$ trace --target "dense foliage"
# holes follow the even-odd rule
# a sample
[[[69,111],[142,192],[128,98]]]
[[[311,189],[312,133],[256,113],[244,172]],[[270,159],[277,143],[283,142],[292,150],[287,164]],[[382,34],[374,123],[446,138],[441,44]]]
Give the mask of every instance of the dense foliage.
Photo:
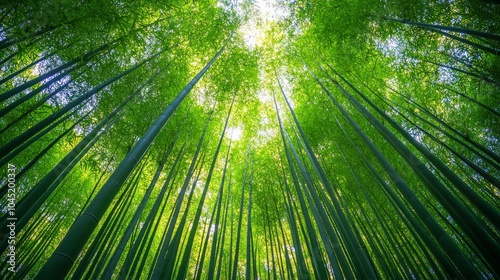
[[[500,279],[500,5],[494,1],[463,0],[423,1],[282,0],[270,1],[137,1],[69,0],[35,1],[4,1],[0,6],[0,211],[1,279],[102,279],[237,279]]]

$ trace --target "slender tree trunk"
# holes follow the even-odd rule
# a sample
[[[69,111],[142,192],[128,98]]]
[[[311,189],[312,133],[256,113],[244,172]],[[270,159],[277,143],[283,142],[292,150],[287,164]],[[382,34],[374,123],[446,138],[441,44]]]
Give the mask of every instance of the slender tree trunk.
[[[125,180],[130,174],[168,120],[192,88],[220,55],[224,49],[224,46],[215,56],[193,79],[186,87],[173,101],[132,149],[124,160],[120,164],[88,207],[86,212],[76,220],[72,227],[69,231],[52,256],[47,262],[38,274],[36,279],[63,279],[70,269],[79,253],[97,225],[98,222],[111,203],[116,194]]]
[[[208,174],[205,184],[196,213],[195,214],[194,221],[192,221],[191,231],[188,239],[186,248],[184,249],[184,253],[180,265],[179,274],[177,275],[177,279],[182,280],[187,277],[188,264],[194,240],[197,227],[199,222],[205,199],[209,186],[215,166],[220,149],[222,144],[233,105],[234,98],[225,121],[224,127],[219,140]]]
[[[52,52],[32,62],[20,69],[5,77],[0,80],[0,85],[4,84],[5,83],[11,79],[17,76],[21,73],[22,73],[28,69],[41,62],[42,61],[46,60],[51,57],[56,53],[54,52]]]
[[[34,85],[62,71],[80,62],[87,62],[96,55],[105,50],[109,48],[110,44],[106,44],[98,48],[88,52],[81,57],[78,57],[56,68],[51,70],[44,74],[43,74],[36,78],[22,84],[12,89],[0,94],[0,102],[4,101],[13,96]]]
[[[224,190],[224,186],[226,178],[226,174],[229,160],[229,154],[231,146],[230,142],[228,148],[226,155],[225,162],[220,185],[217,197],[217,210],[215,222],[215,228],[213,233],[211,249],[210,257],[210,261],[207,276],[206,274],[208,280],[212,280],[214,278],[216,266],[217,256],[217,246],[225,240],[222,237],[222,242],[218,242],[218,237],[220,229],[220,218],[223,199]],[[199,268],[202,270],[202,267]],[[221,263],[219,260],[219,264]],[[224,229],[223,232],[224,235]]]
[[[36,186],[31,189],[27,196],[24,197],[22,201],[19,202],[16,208],[16,214],[19,219],[28,219],[32,217],[24,217],[24,214],[34,207],[50,186],[52,186],[56,180],[60,180],[65,177],[61,173],[67,173],[72,169],[67,166],[74,165],[77,163],[76,158],[83,156],[82,152],[85,148],[87,150],[94,145],[88,143],[95,143],[94,139],[101,136],[107,130],[101,131],[102,129],[107,127],[109,128],[112,121],[125,107],[131,100],[141,92],[143,88],[149,84],[161,71],[159,71],[142,85],[127,98],[112,112],[105,118],[88,134],[48,173],[43,178]],[[21,231],[22,227],[19,223],[16,228],[16,229]],[[46,196],[51,193],[47,193]]]
[[[405,24],[417,26],[426,28],[431,29],[449,31],[476,36],[493,40],[498,41],[500,41],[500,36],[495,34],[484,32],[467,29],[463,28],[448,26],[439,25],[422,23],[418,22],[409,21],[407,20],[383,17],[381,18],[387,20],[391,21],[400,22]]]
[[[468,45],[482,50],[495,55],[500,56],[500,50],[491,48],[471,41],[442,31],[440,30],[433,29],[433,31],[460,42],[464,43]]]
[[[369,146],[382,164],[393,181],[400,189],[403,194],[405,194],[409,202],[413,204],[416,210],[418,209],[422,219],[426,224],[431,232],[435,234],[437,240],[446,240],[446,242],[441,245],[448,247],[451,258],[458,263],[457,267],[459,267],[466,278],[474,278],[478,277],[477,273],[470,263],[442,229],[430,216],[423,205],[419,202],[411,191],[398,174],[383,157],[375,148],[371,143]],[[408,155],[413,155],[410,159],[407,160],[410,165],[415,165],[415,161],[419,163],[418,165],[413,167],[417,174],[423,173],[424,171],[417,170],[417,166],[421,166],[424,169],[423,165],[410,151],[406,151],[407,149],[392,133],[387,132],[388,135],[392,135],[388,139],[389,143],[394,143],[395,148],[406,150],[400,154],[404,157]],[[369,116],[369,120],[381,131],[388,130],[380,122]],[[314,76],[313,76],[334,103],[338,104],[325,86]],[[433,182],[433,187],[441,183],[435,178],[434,180],[421,178],[423,182]],[[359,106],[359,111],[368,112],[363,107]],[[451,198],[451,193],[446,197]],[[340,109],[339,105],[335,105]],[[440,188],[444,188],[442,184]],[[346,116],[347,114],[342,113]],[[426,172],[430,176],[435,177],[430,175]]]

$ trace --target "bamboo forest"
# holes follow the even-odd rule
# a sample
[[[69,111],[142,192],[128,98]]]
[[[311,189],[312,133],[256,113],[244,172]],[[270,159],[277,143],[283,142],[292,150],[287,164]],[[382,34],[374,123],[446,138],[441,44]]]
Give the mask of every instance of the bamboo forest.
[[[0,279],[421,279],[500,279],[500,2],[496,0],[206,0],[2,0],[0,10]]]

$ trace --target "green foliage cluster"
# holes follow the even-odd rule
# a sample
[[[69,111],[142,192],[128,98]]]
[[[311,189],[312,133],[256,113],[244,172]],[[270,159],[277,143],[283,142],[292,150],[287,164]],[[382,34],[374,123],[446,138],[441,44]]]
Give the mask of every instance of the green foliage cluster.
[[[500,6],[492,1],[322,1],[318,0],[274,1],[111,1],[25,0],[0,3],[0,211],[0,279],[127,278],[152,279],[272,279],[496,279],[500,277],[500,96]],[[16,216],[15,264],[8,263],[9,239],[8,218]],[[8,184],[8,166],[15,165],[15,197]]]

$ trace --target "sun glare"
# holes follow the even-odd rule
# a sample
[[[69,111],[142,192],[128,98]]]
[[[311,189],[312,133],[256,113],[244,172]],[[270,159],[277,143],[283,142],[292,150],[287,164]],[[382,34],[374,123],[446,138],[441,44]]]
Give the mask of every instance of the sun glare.
[[[241,127],[237,126],[239,127],[232,127],[228,128],[228,130],[226,134],[228,138],[234,141],[237,141],[241,139],[243,131]]]
[[[271,22],[276,22],[289,16],[289,12],[285,5],[280,5],[279,0],[258,0],[253,3],[249,18],[244,24],[242,24],[238,31],[240,33],[248,47],[252,50],[262,45],[265,39],[266,29]],[[240,16],[247,12],[240,9],[242,1],[237,1],[237,11]]]

